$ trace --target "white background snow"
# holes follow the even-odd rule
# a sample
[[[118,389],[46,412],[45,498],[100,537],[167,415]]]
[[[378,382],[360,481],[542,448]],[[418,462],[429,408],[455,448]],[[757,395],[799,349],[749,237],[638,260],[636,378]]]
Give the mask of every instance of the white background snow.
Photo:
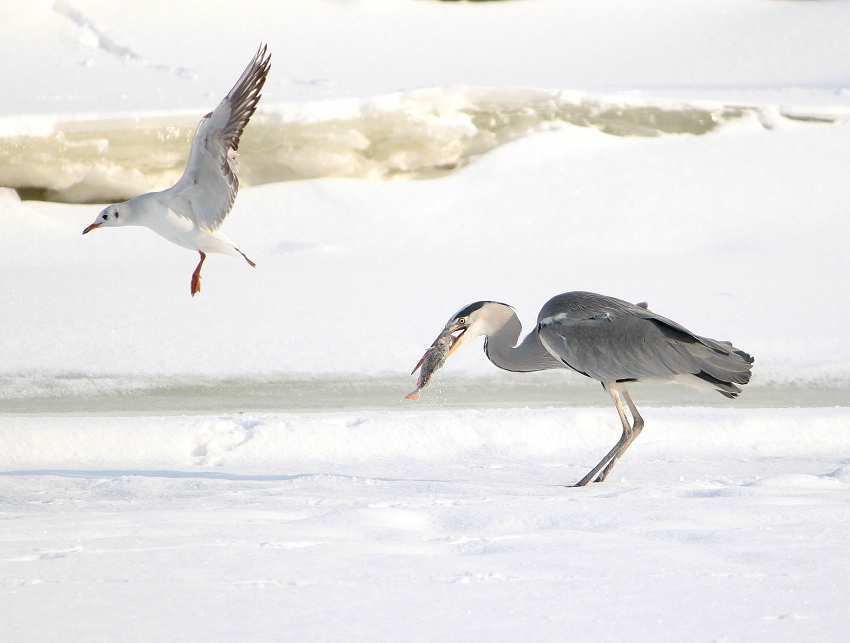
[[[581,477],[618,438],[616,414],[601,390],[594,407],[455,409],[387,402],[381,410],[294,412],[175,415],[40,412],[40,389],[56,385],[86,395],[193,378],[398,378],[400,399],[414,383],[406,374],[454,310],[478,299],[512,303],[528,329],[550,295],[585,289],[642,302],[704,335],[731,340],[757,357],[753,387],[829,387],[843,401],[850,381],[847,238],[850,206],[850,4],[841,1],[699,0],[676,2],[349,0],[133,3],[13,0],[0,6],[0,135],[48,135],[57,122],[136,115],[203,114],[222,98],[263,39],[275,57],[260,109],[316,120],[391,94],[427,87],[436,93],[464,86],[561,90],[626,104],[750,105],[754,111],[702,136],[615,137],[587,127],[553,126],[502,146],[443,178],[415,182],[329,178],[243,187],[224,228],[259,268],[218,255],[206,262],[202,294],[190,299],[187,285],[197,257],[141,229],[104,230],[80,237],[99,206],[21,201],[13,190],[0,191],[0,638],[12,641],[109,640],[472,641],[843,641],[850,626],[850,413],[846,405],[826,408],[716,408],[710,393],[699,406],[645,407],[646,428],[607,482],[580,490],[563,487]],[[494,370],[478,349],[458,353],[436,377],[489,378]],[[32,400],[28,413],[13,414],[2,405],[11,398]],[[828,115],[827,122],[787,118],[788,113]],[[434,121],[459,118],[450,100]],[[564,376],[565,399],[578,384]],[[437,384],[422,395],[441,399]]]

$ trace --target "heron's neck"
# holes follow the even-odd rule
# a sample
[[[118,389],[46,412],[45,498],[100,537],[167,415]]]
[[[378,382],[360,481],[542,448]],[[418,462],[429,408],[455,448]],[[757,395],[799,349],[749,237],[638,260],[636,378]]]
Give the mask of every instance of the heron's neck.
[[[516,345],[522,330],[522,326],[516,314],[511,311],[510,316],[497,328],[486,336],[484,350],[489,360],[498,367],[505,370],[517,372],[526,372],[544,370],[564,367],[543,346],[536,331],[529,333],[520,344]]]

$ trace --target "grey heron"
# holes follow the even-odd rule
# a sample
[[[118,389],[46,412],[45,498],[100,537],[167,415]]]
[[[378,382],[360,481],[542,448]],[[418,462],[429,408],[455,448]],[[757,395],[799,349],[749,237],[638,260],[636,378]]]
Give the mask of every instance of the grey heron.
[[[84,230],[83,235],[100,227],[145,226],[177,245],[196,251],[200,254],[200,261],[192,276],[190,288],[193,297],[201,288],[201,269],[208,253],[220,253],[243,258],[254,268],[254,263],[225,236],[218,230],[234,204],[239,185],[236,173],[236,153],[242,132],[255,110],[270,68],[271,55],[262,44],[251,62],[231,90],[213,111],[202,117],[192,141],[187,166],[180,180],[172,187],[162,191],[146,193],[122,203],[109,205],[99,213],[95,221]]]
[[[465,307],[452,316],[434,346],[449,335],[455,338],[445,358],[481,335],[485,335],[484,350],[489,360],[500,369],[516,372],[528,372],[552,369],[569,369],[600,382],[614,402],[624,430],[617,444],[575,486],[604,481],[620,458],[645,426],[627,388],[630,382],[674,380],[689,385],[716,390],[728,398],[735,398],[750,379],[754,357],[724,341],[718,341],[697,335],[676,322],[650,311],[645,303],[632,304],[614,297],[579,291],[556,295],[545,304],[538,315],[536,327],[517,345],[522,328],[514,309],[506,304],[493,301],[479,301]],[[623,405],[624,399],[633,419],[630,423]]]

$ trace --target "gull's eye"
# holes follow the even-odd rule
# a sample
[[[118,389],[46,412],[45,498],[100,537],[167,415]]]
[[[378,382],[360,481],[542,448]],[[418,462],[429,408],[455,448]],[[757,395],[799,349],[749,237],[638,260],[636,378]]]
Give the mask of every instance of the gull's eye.
[[[103,214],[102,217],[105,221],[106,220],[108,219],[108,215],[107,214]]]

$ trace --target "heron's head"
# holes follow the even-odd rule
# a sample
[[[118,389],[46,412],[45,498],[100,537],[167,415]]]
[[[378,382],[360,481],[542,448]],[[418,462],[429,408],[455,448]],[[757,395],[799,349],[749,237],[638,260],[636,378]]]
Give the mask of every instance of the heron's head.
[[[513,309],[508,305],[491,301],[479,301],[465,307],[452,316],[442,331],[413,369],[412,375],[421,367],[434,349],[449,335],[453,336],[454,340],[440,365],[458,349],[480,336],[494,333],[515,315]],[[418,399],[418,396],[410,399]]]
[[[465,307],[453,315],[445,327],[443,333],[455,334],[456,339],[447,356],[451,356],[455,351],[471,342],[479,336],[493,334],[507,322],[514,314],[513,308],[500,302],[488,301],[479,301]]]
[[[93,223],[84,229],[83,235],[95,229],[103,227],[115,227],[124,225],[128,218],[129,211],[126,203],[119,203],[110,205],[101,211]]]

